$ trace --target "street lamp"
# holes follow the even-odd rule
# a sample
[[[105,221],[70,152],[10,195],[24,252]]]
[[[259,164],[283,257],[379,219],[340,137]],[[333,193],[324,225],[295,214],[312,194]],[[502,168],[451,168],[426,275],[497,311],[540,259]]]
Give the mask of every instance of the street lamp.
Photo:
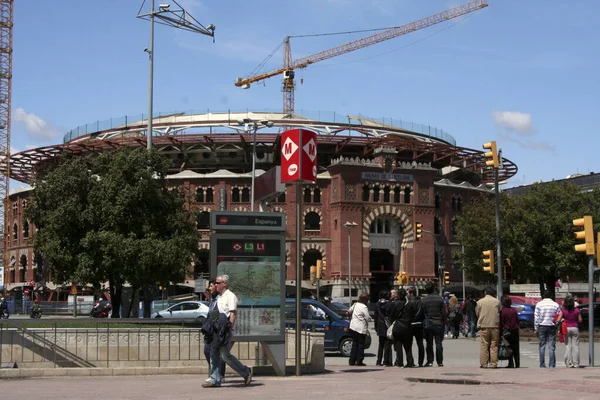
[[[348,231],[348,277],[349,305],[351,305],[351,297],[352,299],[351,292],[351,230],[357,226],[359,225],[355,222],[347,222],[343,225]]]
[[[175,0],[171,0],[178,8],[171,9],[170,4],[160,4],[158,12],[155,9],[155,0],[150,0],[150,12],[142,15],[142,9],[145,3],[145,0],[140,7],[136,18],[150,20],[150,42],[149,47],[143,50],[148,53],[149,59],[149,84],[148,115],[147,140],[147,148],[149,151],[152,147],[153,115],[153,78],[154,48],[154,28],[155,18],[157,23],[213,37],[213,43],[215,27],[212,23],[206,27],[201,24],[180,5]]]
[[[247,134],[250,126],[254,127],[253,128],[253,140],[252,161],[251,184],[251,206],[250,210],[254,211],[255,190],[256,152],[256,134],[258,129],[261,128],[267,127],[269,128],[273,126],[273,121],[263,120],[259,121],[259,122],[247,118],[238,121],[238,124],[244,125],[244,130]]]

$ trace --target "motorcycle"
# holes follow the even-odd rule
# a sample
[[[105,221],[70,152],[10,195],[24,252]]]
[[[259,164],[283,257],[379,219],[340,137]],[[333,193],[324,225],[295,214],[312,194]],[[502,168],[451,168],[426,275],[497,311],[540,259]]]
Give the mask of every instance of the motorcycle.
[[[9,317],[9,313],[8,309],[3,309],[1,310],[0,311],[0,319],[8,319]]]
[[[41,309],[36,311],[32,310],[30,314],[30,318],[35,319],[40,319],[42,315],[42,313]]]
[[[90,313],[90,317],[95,318],[108,318],[109,316],[109,312],[110,312],[112,308],[110,303],[106,302],[102,308],[100,302],[96,301]]]

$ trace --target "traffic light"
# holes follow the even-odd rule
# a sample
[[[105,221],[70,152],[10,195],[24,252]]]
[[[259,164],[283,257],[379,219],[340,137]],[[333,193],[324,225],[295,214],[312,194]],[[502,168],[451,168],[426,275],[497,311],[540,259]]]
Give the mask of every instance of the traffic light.
[[[450,275],[449,271],[444,271],[443,273],[443,277],[444,285],[449,285],[450,283]]]
[[[592,216],[583,216],[585,217],[573,220],[573,225],[577,227],[582,227],[585,229],[582,231],[575,232],[575,237],[578,239],[584,239],[585,243],[577,244],[574,247],[577,252],[584,252],[588,255],[595,255],[594,241],[593,222]]]
[[[508,281],[512,280],[512,262],[510,258],[506,258],[504,261],[503,265],[504,269],[504,280]]]
[[[499,167],[499,156],[497,150],[497,146],[495,141],[493,141],[483,144],[483,148],[491,150],[487,152],[483,155],[487,158],[486,162],[487,167],[493,167],[494,169],[498,169]]]
[[[322,279],[323,275],[325,275],[326,271],[325,263],[321,260],[317,260],[316,267],[316,279]]]
[[[487,250],[482,252],[483,258],[483,263],[484,265],[483,270],[490,273],[490,274],[494,274],[495,273],[494,266],[494,254],[493,250]]]
[[[317,277],[316,276],[316,270],[317,270],[316,266],[312,265],[314,266],[310,266],[310,282],[312,283],[316,282]]]
[[[422,225],[421,223],[417,221],[415,224],[415,241],[419,241],[422,237]]]
[[[410,279],[408,274],[406,272],[402,271],[401,271],[395,276],[397,285],[401,285],[408,284]]]

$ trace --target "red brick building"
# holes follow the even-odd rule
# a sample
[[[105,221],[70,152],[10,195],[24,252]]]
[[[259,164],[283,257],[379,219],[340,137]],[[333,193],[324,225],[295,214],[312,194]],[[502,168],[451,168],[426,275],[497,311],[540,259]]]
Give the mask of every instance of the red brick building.
[[[153,141],[155,148],[172,158],[173,164],[168,185],[183,188],[195,198],[193,206],[199,210],[198,228],[204,234],[200,246],[204,255],[194,267],[194,276],[209,272],[209,214],[214,210],[250,211],[252,191],[252,157],[256,155],[255,210],[284,212],[287,220],[286,262],[288,284],[295,285],[296,186],[280,184],[276,173],[281,151],[280,132],[295,127],[302,127],[318,133],[318,175],[316,183],[303,186],[302,239],[301,256],[305,288],[310,288],[308,269],[320,259],[326,264],[326,274],[321,283],[321,293],[337,298],[348,297],[348,275],[353,297],[363,290],[374,294],[392,286],[394,277],[401,270],[418,284],[436,280],[438,264],[443,264],[455,280],[460,276],[452,262],[453,254],[460,246],[455,237],[454,221],[470,198],[481,193],[491,193],[483,183],[488,180],[483,152],[458,146],[450,135],[431,127],[391,120],[382,122],[364,118],[321,113],[316,117],[270,113],[237,113],[179,114],[155,118]],[[124,145],[145,146],[146,123],[142,117],[108,121],[77,128],[66,135],[63,144],[28,150],[12,156],[11,178],[27,183],[34,181],[36,171],[51,167],[54,157],[63,152],[82,153],[107,151]],[[8,237],[6,280],[9,289],[43,279],[49,287],[52,279],[33,255],[30,239],[36,228],[23,218],[23,210],[31,189],[12,191],[6,209]],[[517,173],[516,165],[505,159],[499,178],[506,179]],[[424,234],[420,241],[414,240],[414,225],[417,221],[423,225]],[[193,286],[192,273],[185,284]]]

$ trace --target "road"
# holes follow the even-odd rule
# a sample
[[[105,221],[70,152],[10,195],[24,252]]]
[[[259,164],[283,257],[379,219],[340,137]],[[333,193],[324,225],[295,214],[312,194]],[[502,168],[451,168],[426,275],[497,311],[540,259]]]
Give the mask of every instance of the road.
[[[479,338],[467,338],[461,337],[458,339],[451,339],[445,338],[443,342],[444,350],[444,367],[470,367],[479,366],[479,355],[480,343]],[[539,365],[539,345],[537,339],[533,338],[535,341],[520,341],[521,367],[533,367],[537,368]],[[365,364],[375,367],[378,344],[378,338],[372,328],[371,330],[372,344],[365,354]],[[335,353],[327,353],[326,358],[326,366],[348,366],[348,358],[339,355]],[[559,343],[557,338],[556,351],[556,364],[557,368],[565,367],[564,361],[565,343]],[[589,355],[589,346],[588,342],[580,342],[580,361],[582,365],[588,365]],[[595,340],[594,354],[595,352],[595,365],[600,365],[600,347],[598,335]],[[417,350],[416,344],[413,344],[413,354],[416,362]],[[501,361],[499,366],[506,366],[508,361]],[[548,364],[548,354],[546,349],[546,363]]]

